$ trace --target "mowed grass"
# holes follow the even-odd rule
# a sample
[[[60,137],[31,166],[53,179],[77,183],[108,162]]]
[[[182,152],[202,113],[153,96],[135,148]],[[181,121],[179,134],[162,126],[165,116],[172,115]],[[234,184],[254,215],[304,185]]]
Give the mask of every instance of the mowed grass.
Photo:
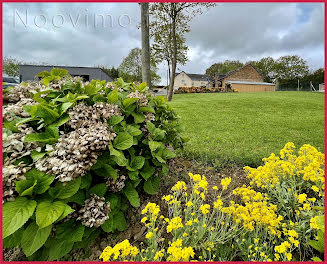
[[[181,117],[181,122],[186,130],[182,134],[189,139],[182,154],[187,157],[204,161],[219,167],[233,164],[255,166],[262,164],[262,158],[268,156],[272,153],[279,154],[279,150],[288,142],[294,142],[298,148],[304,144],[310,144],[314,146],[320,151],[324,152],[324,94],[308,92],[262,92],[260,93],[226,93],[204,94],[183,94],[175,95],[170,103]]]

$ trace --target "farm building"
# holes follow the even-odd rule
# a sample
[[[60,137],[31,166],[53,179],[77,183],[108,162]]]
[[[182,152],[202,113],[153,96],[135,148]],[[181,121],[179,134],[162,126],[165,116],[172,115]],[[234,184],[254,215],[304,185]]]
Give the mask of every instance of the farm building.
[[[230,72],[224,75],[218,73],[215,81],[219,87],[223,87],[226,91],[229,89],[235,89],[239,92],[256,92],[271,91],[275,91],[275,84],[271,83],[264,82],[264,78],[250,63],[238,69]]]
[[[37,74],[43,71],[51,71],[52,68],[59,68],[68,70],[69,74],[72,76],[79,76],[83,77],[85,81],[90,81],[94,79],[96,80],[100,80],[113,81],[111,77],[104,71],[100,68],[90,67],[84,67],[62,66],[54,66],[32,65],[20,65],[19,70],[20,77],[20,81],[24,81],[35,80]]]
[[[183,71],[179,73],[176,73],[174,85],[174,88],[177,89],[180,87],[210,87],[212,86],[213,78],[207,75],[199,74],[190,74]]]
[[[238,69],[230,72],[226,74],[221,74],[217,73],[215,79],[207,75],[197,74],[190,74],[183,72],[177,73],[175,79],[174,88],[177,89],[180,87],[222,87],[226,91],[233,89],[235,89],[239,92],[256,92],[271,91],[275,91],[275,84],[271,83],[264,82],[264,78],[250,63]]]

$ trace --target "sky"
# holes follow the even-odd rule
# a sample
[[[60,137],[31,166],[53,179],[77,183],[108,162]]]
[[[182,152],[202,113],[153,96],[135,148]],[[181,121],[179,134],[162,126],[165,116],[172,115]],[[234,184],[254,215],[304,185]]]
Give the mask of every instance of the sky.
[[[118,67],[130,50],[136,47],[141,47],[140,10],[138,3],[3,3],[3,55],[23,61],[36,63],[43,62],[52,65],[83,66],[95,66],[102,65]],[[217,3],[217,5],[197,16],[190,22],[191,31],[186,34],[186,41],[189,48],[187,65],[182,66],[178,65],[177,71],[183,71],[190,73],[204,74],[206,69],[216,62],[221,62],[227,59],[244,61],[257,60],[263,57],[271,56],[275,59],[285,55],[298,55],[305,59],[312,70],[324,67],[324,8],[323,3]],[[162,79],[161,84],[167,84],[167,64],[161,63],[158,72]]]

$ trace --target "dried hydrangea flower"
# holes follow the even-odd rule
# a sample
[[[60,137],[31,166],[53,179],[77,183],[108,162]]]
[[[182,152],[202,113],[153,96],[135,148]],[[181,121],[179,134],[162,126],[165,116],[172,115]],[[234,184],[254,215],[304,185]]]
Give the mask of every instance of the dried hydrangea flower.
[[[87,127],[92,126],[96,123],[100,121],[101,118],[105,120],[105,121],[109,120],[112,116],[117,115],[122,115],[122,114],[118,105],[114,105],[105,103],[97,103],[92,106],[87,106],[84,104],[79,104],[69,111],[70,120],[69,123],[70,126],[75,129],[83,127]]]
[[[15,103],[6,105],[3,109],[3,115],[8,121],[12,121],[13,119],[12,114],[13,114],[20,117],[30,117],[30,114],[24,110],[24,106],[29,105],[34,105],[39,104],[30,98],[22,98],[21,100]]]
[[[15,189],[15,181],[23,180],[25,179],[24,175],[29,169],[30,171],[30,167],[28,167],[22,162],[17,165],[12,165],[4,166],[2,172],[3,192],[3,202],[12,201],[18,196],[18,194]]]
[[[78,215],[77,220],[80,220],[82,223],[84,225],[91,228],[94,227],[98,227],[102,225],[105,221],[109,219],[108,213],[109,215],[110,211],[110,202],[105,202],[105,198],[104,197],[100,197],[95,194],[92,194],[90,198],[86,200],[85,201],[84,206],[78,211]]]
[[[155,115],[153,113],[147,112],[145,115],[145,122],[150,122],[155,120]]]
[[[116,180],[115,180],[111,177],[110,176],[106,182],[106,186],[107,185],[109,191],[116,192],[118,192],[122,190],[125,186],[125,181],[127,178],[126,176],[122,175],[118,175]]]
[[[71,181],[77,178],[85,175],[96,162],[98,157],[101,153],[101,152],[107,148],[116,135],[108,129],[108,126],[102,123],[96,123],[91,127],[83,127],[69,133],[60,138],[58,143],[54,144],[54,149],[46,158],[36,161],[36,168],[41,171],[56,175],[56,177],[59,181],[64,182]]]
[[[143,93],[139,92],[141,91],[136,90],[136,91],[129,94],[128,94],[127,98],[138,98],[137,103],[138,104],[141,106],[146,106],[148,103],[147,95]]]
[[[33,128],[29,127],[25,124],[21,124],[18,128],[20,132],[18,133],[14,133],[10,135],[3,139],[3,152],[7,152],[7,157],[5,158],[4,165],[9,165],[16,161],[18,159],[25,156],[30,155],[32,150],[39,149],[40,152],[40,143],[36,142],[24,142],[24,139],[26,135],[31,133],[34,132]]]

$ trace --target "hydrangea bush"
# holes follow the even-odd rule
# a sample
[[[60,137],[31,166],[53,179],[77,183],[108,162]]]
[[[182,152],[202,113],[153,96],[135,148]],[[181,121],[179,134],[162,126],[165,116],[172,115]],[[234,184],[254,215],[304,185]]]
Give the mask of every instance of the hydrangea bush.
[[[41,72],[38,76],[41,80],[22,84],[4,92],[3,123],[3,227],[4,248],[8,248],[21,246],[26,256],[31,260],[56,260],[67,254],[73,249],[85,247],[102,232],[122,231],[127,227],[124,212],[130,204],[134,207],[140,207],[139,191],[154,195],[159,187],[160,177],[168,173],[167,161],[175,156],[175,150],[182,147],[183,140],[179,135],[180,128],[176,114],[165,102],[164,97],[155,97],[149,93],[145,83],[140,84],[126,83],[121,79],[111,83],[97,80],[85,82],[79,77],[71,77],[65,69],[52,69],[51,72]]]
[[[146,242],[139,249],[126,240],[114,246],[105,248],[100,257],[103,261],[212,261],[292,261],[319,260],[318,256],[323,259],[324,242],[324,155],[308,144],[301,147],[296,155],[294,143],[287,143],[280,153],[280,157],[273,154],[268,158],[263,159],[264,165],[257,168],[244,167],[251,184],[230,190],[229,186],[231,182],[231,178],[222,179],[220,186],[212,186],[216,198],[212,201],[208,200],[208,183],[205,176],[190,173],[190,184],[180,181],[171,189],[171,193],[162,197],[168,208],[167,213],[162,213],[161,208],[154,203],[148,203],[142,212],[143,216],[141,222],[147,227]]]

